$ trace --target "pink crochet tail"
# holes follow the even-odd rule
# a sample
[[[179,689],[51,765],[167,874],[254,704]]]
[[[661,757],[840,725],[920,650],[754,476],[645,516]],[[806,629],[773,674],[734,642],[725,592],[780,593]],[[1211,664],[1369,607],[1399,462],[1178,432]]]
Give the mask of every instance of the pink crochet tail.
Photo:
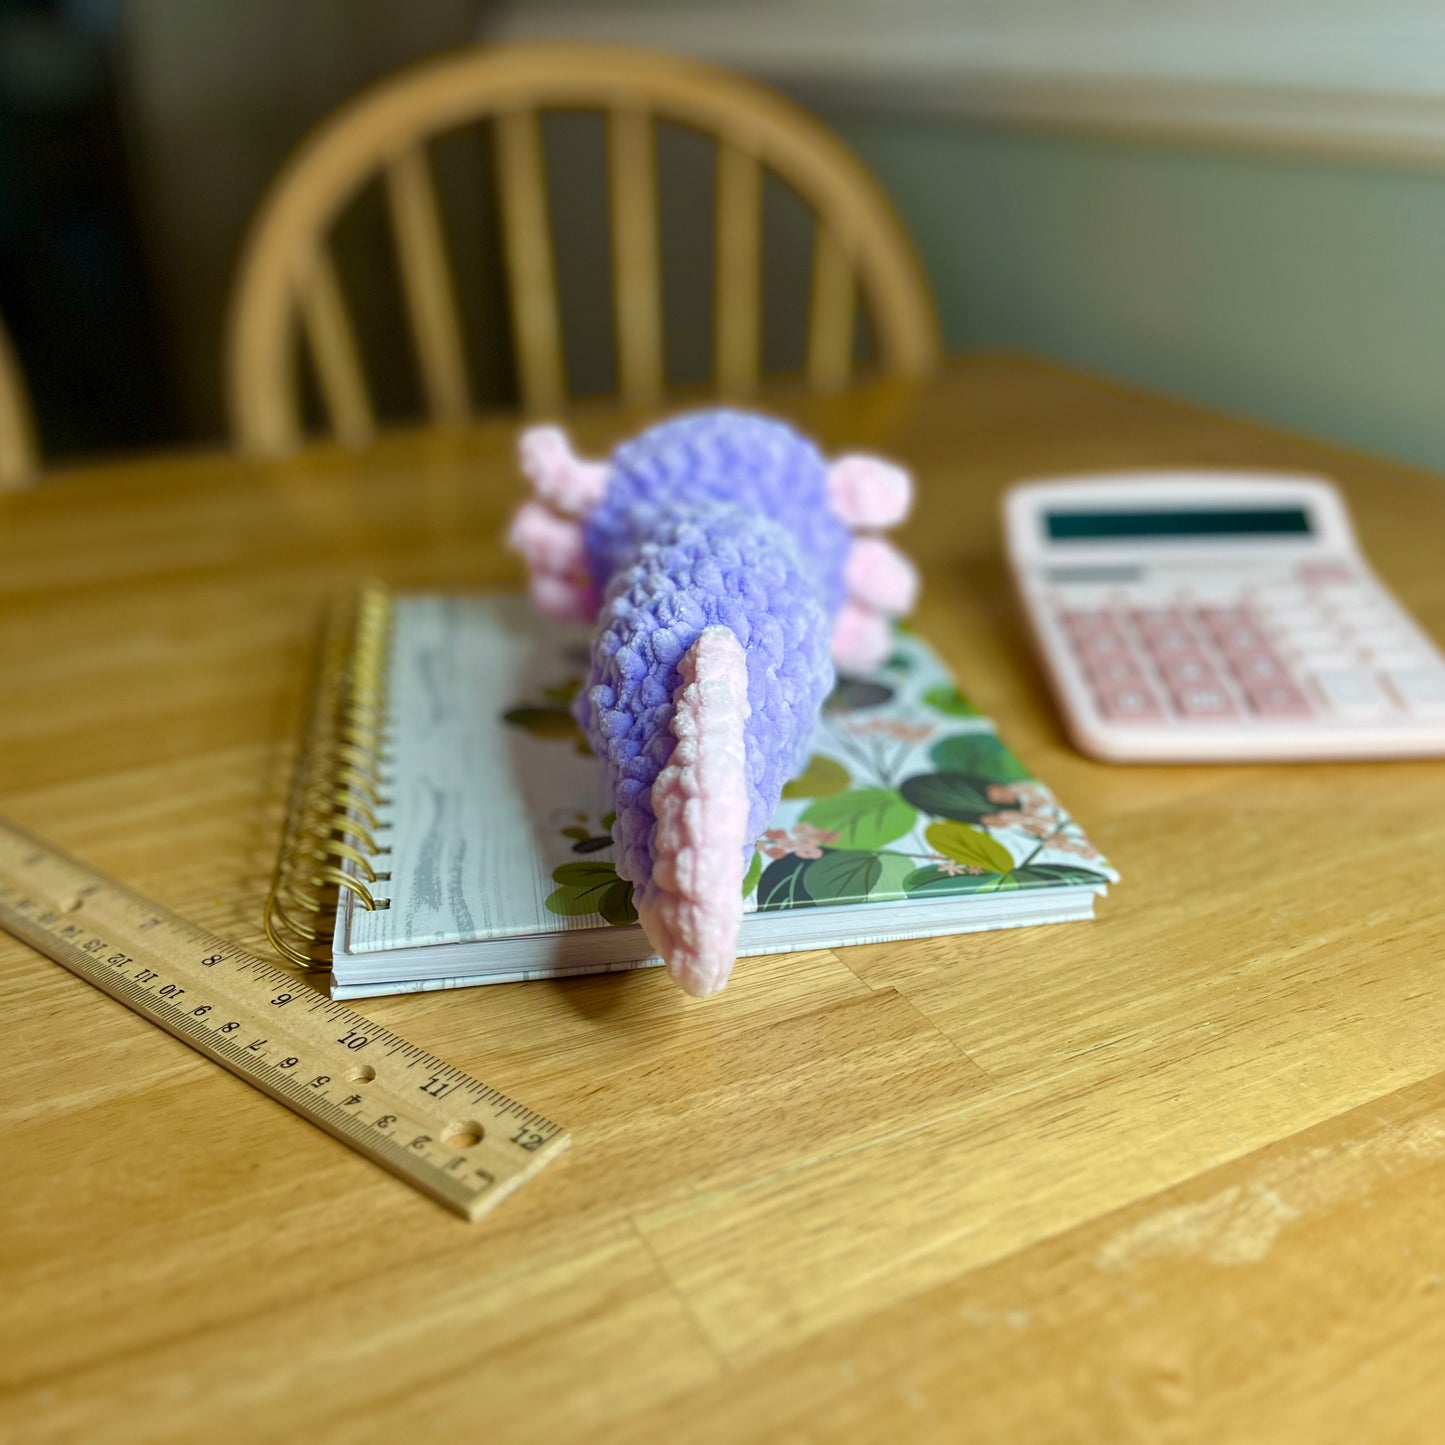
[[[609,474],[605,464],[586,461],[574,455],[564,431],[554,426],[535,426],[521,433],[518,449],[520,467],[536,492],[536,500],[525,502],[515,514],[508,535],[508,544],[524,558],[530,571],[532,599],[543,614],[560,621],[590,621],[597,615],[598,593],[588,565],[581,520],[602,498]]]
[[[653,873],[636,895],[640,920],[650,942],[666,962],[670,976],[689,994],[702,998],[722,989],[734,966],[742,908],[749,806],[744,755],[744,726],[749,715],[746,655],[736,636],[723,626],[706,628],[679,664],[681,682],[674,696],[672,731],[676,741],[672,757],[655,780],[650,796],[656,820],[652,839]]]
[[[896,526],[905,519],[912,504],[912,482],[908,473],[887,461],[859,454],[841,456],[828,469],[829,510],[858,533],[847,559],[844,576],[847,598],[834,619],[832,654],[837,667],[845,673],[870,672],[885,663],[891,650],[891,620],[911,612],[918,592],[917,572],[906,556],[876,533]]]

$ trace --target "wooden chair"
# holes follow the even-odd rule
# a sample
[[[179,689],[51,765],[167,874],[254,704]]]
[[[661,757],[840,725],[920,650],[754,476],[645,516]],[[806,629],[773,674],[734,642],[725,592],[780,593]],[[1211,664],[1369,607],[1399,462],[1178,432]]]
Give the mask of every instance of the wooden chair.
[[[38,468],[34,431],[25,385],[6,329],[0,323],[0,492],[22,488],[35,478]]]
[[[326,238],[340,213],[366,182],[382,175],[426,402],[434,422],[465,419],[471,402],[441,218],[426,145],[471,121],[493,120],[505,259],[522,401],[531,413],[558,409],[566,390],[539,118],[543,110],[591,110],[606,113],[619,389],[625,400],[648,406],[664,387],[654,121],[673,121],[717,140],[714,382],[720,395],[744,398],[756,390],[760,371],[762,179],[766,167],[797,193],[816,216],[806,368],[810,384],[827,389],[847,382],[853,367],[856,304],[865,306],[880,369],[900,374],[926,374],[941,355],[938,329],[929,289],[908,239],[882,192],[855,157],[820,123],[765,88],[700,64],[635,50],[557,45],[481,48],[413,67],[350,102],[305,143],[274,184],[248,240],[233,301],[228,342],[229,401],[236,442],[251,453],[282,454],[300,441],[295,328],[299,317],[332,431],[345,444],[365,443],[376,426],[352,325]]]

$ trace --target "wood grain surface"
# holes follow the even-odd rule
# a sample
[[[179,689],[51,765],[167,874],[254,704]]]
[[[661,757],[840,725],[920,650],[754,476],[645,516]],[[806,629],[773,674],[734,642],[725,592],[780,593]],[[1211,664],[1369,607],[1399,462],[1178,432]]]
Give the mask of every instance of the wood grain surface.
[[[654,971],[370,1002],[363,1011],[568,1125],[573,1150],[482,1226],[467,1226],[44,959],[0,937],[0,1435],[31,1441],[270,1439],[1165,1441],[1439,1439],[1445,1337],[1445,762],[1129,769],[1090,763],[1067,747],[1008,593],[995,510],[1001,488],[1020,477],[1101,467],[1196,464],[1322,469],[1343,484],[1368,555],[1429,632],[1445,639],[1445,481],[1013,358],[974,358],[933,381],[771,399],[830,445],[884,450],[917,469],[922,502],[903,536],[926,570],[918,627],[1124,873],[1095,923],[746,961],[720,998],[692,1002]],[[389,435],[362,456],[323,447],[278,464],[189,455],[55,473],[34,491],[0,497],[0,810],[206,925],[261,949],[260,918],[322,599],[368,575],[399,586],[509,588],[520,580],[496,533],[516,497],[510,422],[490,421],[461,433]],[[639,417],[598,411],[575,428],[594,452],[634,428]]]

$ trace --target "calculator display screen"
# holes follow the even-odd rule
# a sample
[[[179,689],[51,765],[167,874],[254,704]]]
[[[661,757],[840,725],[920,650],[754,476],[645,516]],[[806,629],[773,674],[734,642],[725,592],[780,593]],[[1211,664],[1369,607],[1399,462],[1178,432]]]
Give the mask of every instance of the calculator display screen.
[[[1304,536],[1313,532],[1308,514],[1301,506],[1263,508],[1123,510],[1089,509],[1053,509],[1046,514],[1047,536],[1054,541],[1117,541],[1165,538],[1236,538],[1289,535]]]

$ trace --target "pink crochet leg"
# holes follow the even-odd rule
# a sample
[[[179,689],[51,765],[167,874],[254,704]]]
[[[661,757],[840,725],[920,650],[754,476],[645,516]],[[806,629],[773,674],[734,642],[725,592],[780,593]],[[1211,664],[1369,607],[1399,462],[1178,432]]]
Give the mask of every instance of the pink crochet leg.
[[[677,741],[671,759],[656,778],[650,795],[656,819],[652,841],[653,874],[637,894],[638,913],[647,938],[666,962],[670,976],[690,995],[703,998],[723,988],[735,963],[738,930],[741,922],[748,810],[743,728],[749,713],[746,656],[735,635],[723,626],[705,628],[679,665],[681,683],[675,695],[671,729]]]
[[[534,487],[538,499],[524,504],[514,518],[508,536],[509,545],[525,559],[531,573],[531,595],[540,612],[559,621],[588,621],[595,618],[599,603],[597,589],[588,569],[581,520],[606,492],[607,466],[576,458],[562,429],[552,426],[527,428],[519,439],[519,465]]]
[[[828,470],[828,503],[834,515],[859,532],[845,565],[844,580],[848,598],[834,619],[832,650],[835,665],[844,672],[859,673],[875,670],[887,660],[891,647],[891,619],[907,615],[916,600],[919,579],[912,563],[890,543],[869,532],[898,525],[907,515],[912,499],[912,483],[908,473],[888,462],[861,455],[849,455],[836,460]]]

